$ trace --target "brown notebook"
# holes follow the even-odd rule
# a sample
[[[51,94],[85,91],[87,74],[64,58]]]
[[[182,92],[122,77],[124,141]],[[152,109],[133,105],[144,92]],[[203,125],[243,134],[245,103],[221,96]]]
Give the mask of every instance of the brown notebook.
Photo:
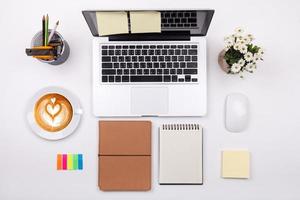
[[[132,191],[151,190],[151,121],[99,121],[99,186],[102,191]]]

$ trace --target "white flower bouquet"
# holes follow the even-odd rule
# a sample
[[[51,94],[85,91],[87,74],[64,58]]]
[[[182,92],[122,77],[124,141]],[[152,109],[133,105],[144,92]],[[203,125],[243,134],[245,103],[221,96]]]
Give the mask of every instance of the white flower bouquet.
[[[224,71],[225,71],[229,74],[239,74],[243,78],[243,72],[248,72],[252,73],[256,68],[257,62],[263,60],[263,56],[264,52],[262,48],[253,44],[252,42],[254,39],[251,34],[245,34],[242,28],[236,28],[235,33],[225,38],[225,48],[220,54],[224,62],[220,62],[220,56],[219,58],[219,62]]]

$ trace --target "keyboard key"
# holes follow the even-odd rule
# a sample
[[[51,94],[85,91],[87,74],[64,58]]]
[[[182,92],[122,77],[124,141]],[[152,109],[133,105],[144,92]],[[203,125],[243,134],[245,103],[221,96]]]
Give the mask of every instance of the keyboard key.
[[[113,66],[115,68],[119,68],[119,63],[114,63]]]
[[[126,56],[125,59],[126,62],[131,62],[131,57],[130,56]]]
[[[149,49],[151,47],[148,45],[143,45],[144,50],[145,49]]]
[[[128,51],[129,56],[130,55],[134,55],[134,49],[133,51],[132,49]]]
[[[163,73],[162,69],[157,69],[157,74],[162,74]]]
[[[172,82],[177,82],[178,78],[177,75],[173,75],[172,78]]]
[[[167,68],[172,68],[172,66],[173,66],[171,62],[168,62],[167,64]]]
[[[150,62],[151,60],[151,56],[145,56],[145,60],[146,62]]]
[[[160,68],[166,68],[166,63],[165,62],[161,62],[160,64]]]
[[[168,52],[169,55],[174,55],[174,50],[172,49],[171,48]]]
[[[130,74],[129,73],[129,69],[124,69],[123,73],[126,75]]]
[[[130,45],[129,48],[131,49],[135,49],[135,45]]]
[[[136,70],[134,69],[130,69],[130,73],[131,75],[135,75],[136,74]]]
[[[187,55],[187,50],[185,49],[182,50],[182,55]]]
[[[132,56],[132,62],[137,62],[137,56]]]
[[[139,68],[139,63],[135,62],[133,65],[134,68]]]
[[[115,75],[116,74],[116,70],[114,69],[103,69],[102,72],[103,75]]]
[[[118,69],[117,72],[118,75],[122,75],[122,69]]]
[[[125,45],[121,47],[123,47],[123,49],[128,49],[130,47],[126,45]]]
[[[171,56],[165,56],[165,60],[166,62],[171,61]]]
[[[139,75],[143,74],[143,70],[141,69],[137,69],[137,74]]]
[[[178,56],[178,61],[184,61],[184,56]]]
[[[110,55],[114,55],[114,50],[109,50],[108,53]]]
[[[102,82],[107,82],[108,81],[108,77],[106,76],[102,76]]]
[[[185,82],[191,82],[191,76],[190,75],[186,75],[185,78]]]
[[[131,63],[127,63],[127,68],[129,68],[129,69],[133,67],[133,63],[129,62]]]
[[[127,55],[128,51],[127,53],[127,50],[122,50],[122,55]]]
[[[163,72],[165,74],[169,74],[169,69],[164,69]]]
[[[120,63],[120,68],[126,68],[126,63]]]
[[[177,56],[172,56],[172,61],[175,62],[177,61]]]
[[[175,55],[180,55],[181,51],[178,49],[175,50]]]
[[[144,62],[144,56],[139,56],[138,58],[139,62]]]
[[[144,69],[143,73],[146,75],[148,75],[150,71],[148,70],[150,69]]]
[[[115,46],[110,45],[109,48],[110,49],[115,49]]]
[[[147,51],[148,52],[149,51],[145,50],[142,50],[142,55],[148,55]]]
[[[162,55],[167,55],[167,52],[169,52],[165,49],[162,50]]]
[[[179,68],[179,64],[180,63],[177,62],[173,63],[173,68]]]
[[[195,18],[189,18],[188,21],[190,23],[196,23],[197,21],[197,19]]]
[[[135,50],[135,55],[141,55],[141,50]]]
[[[192,56],[192,61],[197,61],[197,56]]]
[[[154,69],[150,69],[150,74],[155,75],[156,74],[156,70]]]
[[[164,61],[164,56],[159,56],[158,59],[161,63],[162,62]]]
[[[118,57],[116,56],[112,56],[112,62],[118,62]]]
[[[102,49],[108,49],[108,46],[102,46]]]
[[[112,68],[112,63],[102,63],[102,68]]]
[[[147,68],[152,68],[152,63],[151,62],[146,64],[147,66]]]
[[[185,56],[185,61],[191,61],[191,56]]]
[[[121,55],[121,50],[116,50],[115,53],[115,55]]]
[[[121,82],[121,76],[116,76],[115,78],[115,82]]]
[[[165,83],[166,82],[170,82],[171,80],[171,76],[168,75],[163,77],[165,78],[163,79]]]
[[[183,72],[185,74],[197,74],[197,69],[184,69]]]
[[[178,81],[180,82],[184,82],[184,79],[183,78],[179,78]]]
[[[102,55],[108,55],[108,51],[106,50],[102,50]]]
[[[150,45],[150,49],[155,49],[156,47],[156,45]]]
[[[147,63],[144,62],[140,63],[140,68],[146,68],[146,64]]]
[[[177,74],[181,75],[183,72],[183,70],[181,69],[177,69]]]
[[[193,49],[197,48],[197,45],[192,45],[191,48],[195,48]]]
[[[162,82],[162,76],[131,76],[130,79],[131,82]]]
[[[148,49],[148,55],[154,55],[154,50],[150,49],[149,51]]]
[[[192,78],[192,82],[197,82],[197,78]]]
[[[122,48],[119,44],[118,46],[117,44],[116,49],[121,49]]]
[[[189,50],[188,49],[188,54],[191,55],[197,55],[197,50],[193,49]]]
[[[155,55],[161,55],[161,50],[155,50]]]
[[[118,57],[119,61],[120,62],[124,62],[125,60],[124,56],[120,56]]]
[[[114,82],[114,76],[109,76],[109,82]]]
[[[137,45],[136,48],[138,49],[142,49],[143,48],[142,45]]]
[[[187,64],[187,68],[197,68],[197,62],[190,62],[188,63]]]
[[[153,68],[159,68],[159,64],[160,63],[157,62],[153,63]]]
[[[102,62],[111,62],[111,57],[107,56],[102,56]]]
[[[129,76],[122,76],[122,82],[129,82]]]
[[[170,74],[176,74],[176,69],[171,69],[170,72]]]
[[[157,49],[162,49],[163,47],[163,45],[157,45]]]
[[[152,56],[152,62],[157,62],[158,60],[157,56]]]
[[[180,64],[180,68],[185,68],[186,67],[186,63],[185,62],[181,62]]]

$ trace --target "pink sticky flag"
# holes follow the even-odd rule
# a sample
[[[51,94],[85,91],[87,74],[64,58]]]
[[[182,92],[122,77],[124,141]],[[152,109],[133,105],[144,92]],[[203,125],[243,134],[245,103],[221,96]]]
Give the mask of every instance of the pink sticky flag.
[[[63,167],[62,168],[63,170],[67,170],[67,154],[63,154],[63,163],[62,161]]]

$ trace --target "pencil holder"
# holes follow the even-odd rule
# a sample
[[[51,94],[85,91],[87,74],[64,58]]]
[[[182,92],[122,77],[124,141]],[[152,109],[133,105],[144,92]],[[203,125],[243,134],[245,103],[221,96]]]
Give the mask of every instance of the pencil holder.
[[[62,64],[68,59],[70,52],[70,48],[66,40],[65,41],[61,34],[56,31],[55,32],[52,39],[50,40],[52,41],[55,43],[56,43],[57,52],[57,56],[56,58],[52,60],[48,60],[38,59],[40,61],[44,63],[47,63],[51,65],[58,65]],[[43,32],[41,31],[34,36],[31,43],[31,47],[43,46]],[[51,33],[51,29],[49,29],[49,34]]]

